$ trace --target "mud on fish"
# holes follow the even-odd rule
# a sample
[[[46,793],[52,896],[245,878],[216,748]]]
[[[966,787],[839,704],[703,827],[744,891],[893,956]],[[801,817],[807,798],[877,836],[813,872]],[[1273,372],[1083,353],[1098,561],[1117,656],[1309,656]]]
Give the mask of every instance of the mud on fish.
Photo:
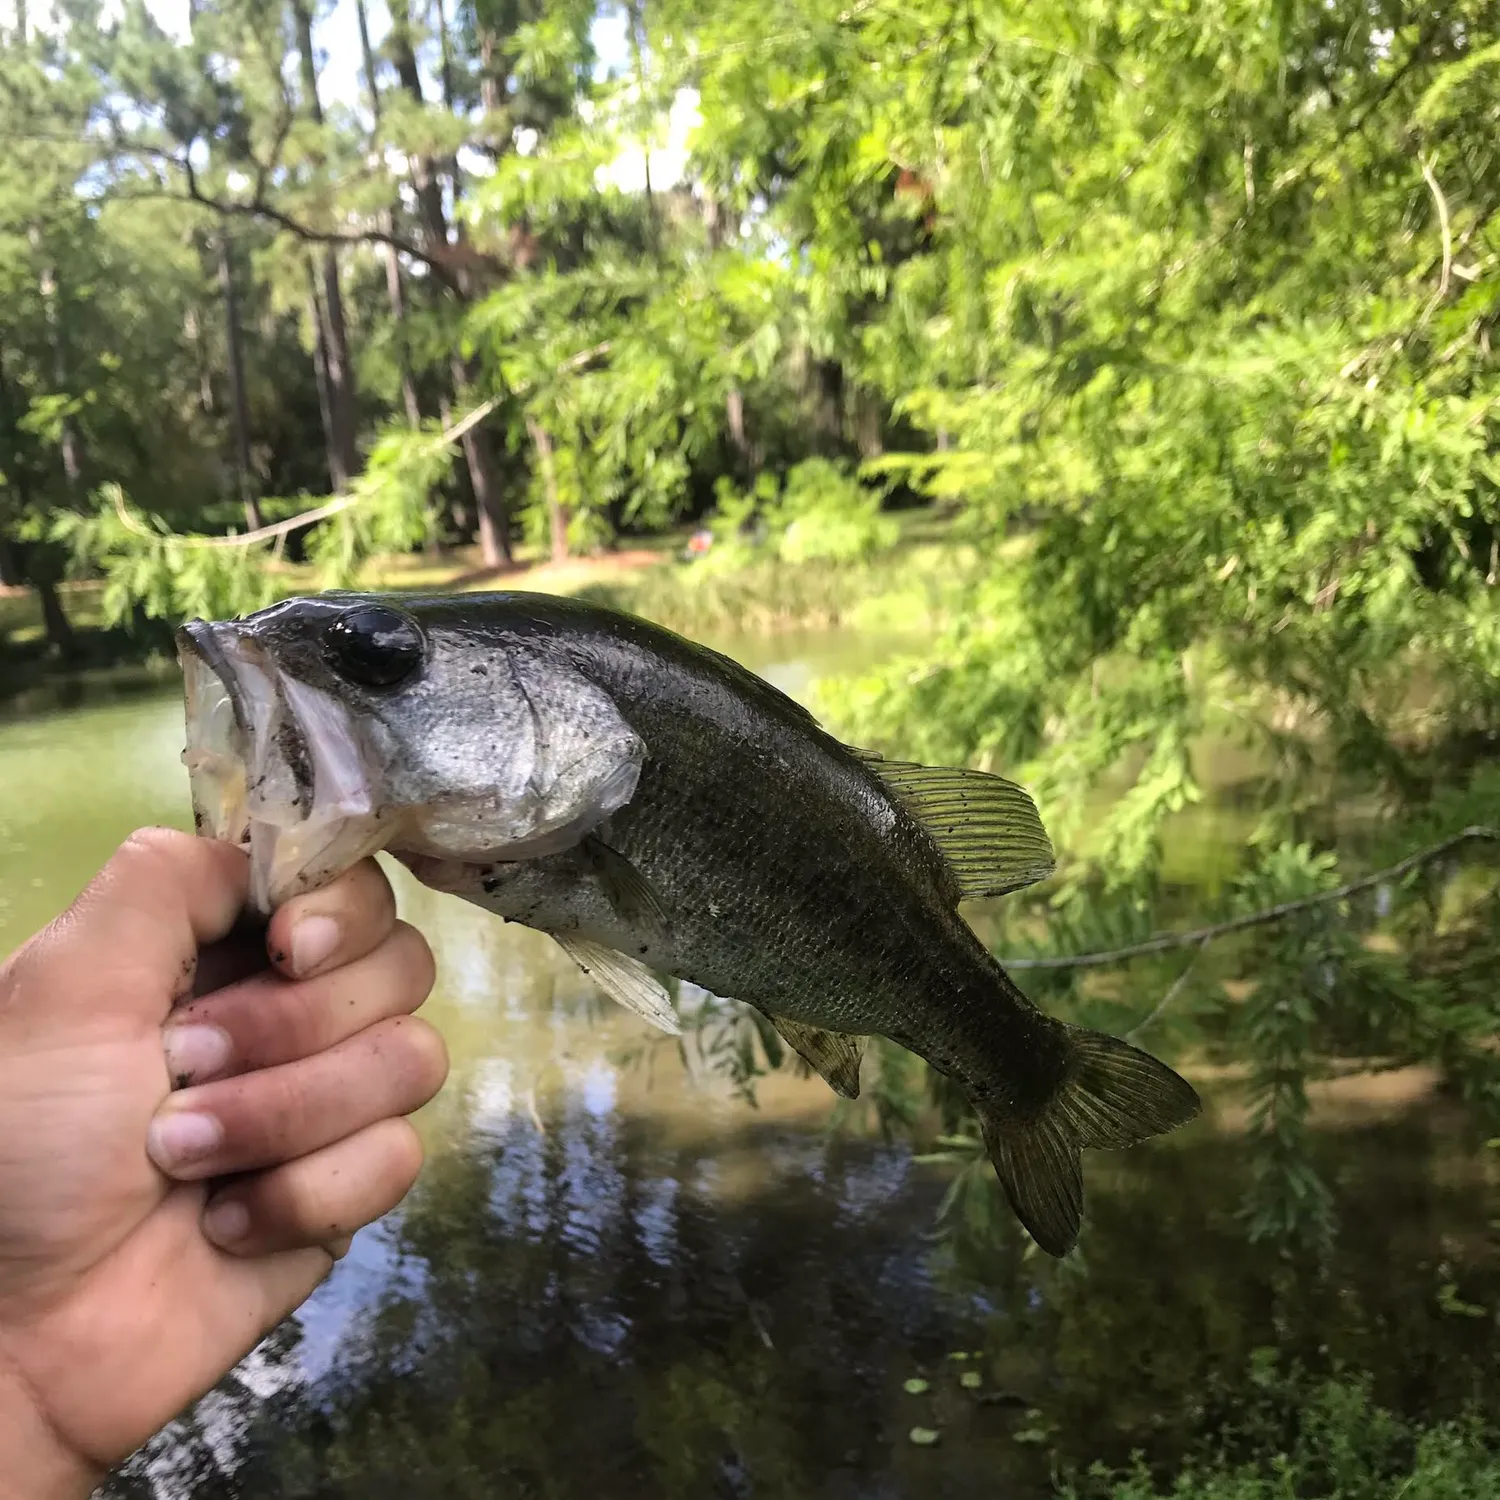
[[[668,1032],[679,1025],[660,974],[751,1004],[840,1095],[856,1097],[865,1038],[882,1034],[919,1055],[962,1088],[980,1121],[986,1148],[1015,1213],[1043,1250],[1062,1256],[1076,1243],[1083,1207],[1081,1148],[1123,1148],[1183,1124],[1200,1111],[1196,1092],[1170,1068],[1122,1041],[1047,1017],[1019,990],[958,913],[962,899],[1010,892],[1050,873],[1054,854],[1029,795],[1000,776],[886,760],[836,741],[800,705],[728,658],[639,619],[569,599],[497,593],[415,599],[343,594],[289,600],[240,621],[186,624],[177,636],[186,689],[187,762],[199,829],[250,848],[253,900],[265,912],[385,848],[426,884],[550,935],[616,1000]]]

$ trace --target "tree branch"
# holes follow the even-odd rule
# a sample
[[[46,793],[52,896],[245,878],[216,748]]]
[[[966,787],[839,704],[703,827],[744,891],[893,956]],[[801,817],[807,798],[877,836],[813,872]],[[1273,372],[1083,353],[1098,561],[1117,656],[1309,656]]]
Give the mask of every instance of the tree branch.
[[[126,529],[137,535],[158,542],[171,542],[194,548],[225,548],[246,547],[279,538],[361,504],[366,497],[355,494],[338,496],[322,505],[283,520],[243,533],[224,536],[208,536],[157,532],[143,525],[130,513],[121,490],[114,486],[113,501],[117,516]],[[487,417],[499,403],[502,397],[496,396],[482,403],[433,439],[433,448],[450,447]]]
[[[156,542],[172,542],[191,548],[232,548],[252,546],[267,541],[284,539],[287,535],[363,503],[365,497],[351,494],[337,497],[321,505],[280,521],[243,533],[224,536],[211,536],[161,532],[144,525],[131,514],[120,489],[113,487],[113,504],[117,517],[125,528],[134,534]],[[534,387],[534,381],[521,381],[508,392],[486,399],[433,439],[434,447],[447,447],[461,440],[470,430],[488,417],[507,396],[524,396]],[[557,365],[556,374],[566,374],[583,368],[610,352],[613,341],[605,340],[571,356]]]
[[[132,140],[117,129],[111,144],[117,154],[140,156],[181,174],[186,190],[177,192],[158,175],[153,188],[115,192],[115,201],[158,200],[192,203],[222,215],[257,218],[273,224],[310,244],[354,245],[385,244],[432,269],[450,289],[456,288],[455,278],[459,272],[483,270],[502,277],[509,269],[500,258],[484,253],[469,242],[424,246],[395,232],[374,226],[354,230],[320,229],[267,201],[265,194],[275,161],[256,163],[254,194],[248,199],[222,198],[204,189],[188,155],[181,155],[140,140]],[[279,123],[276,150],[278,155],[287,131]]]
[[[427,250],[401,235],[376,228],[349,231],[317,228],[260,199],[243,200],[220,198],[201,189],[190,166],[178,160],[175,164],[182,168],[188,185],[186,192],[177,192],[163,186],[150,191],[137,191],[115,194],[116,201],[163,200],[196,204],[225,216],[258,218],[274,224],[307,243],[343,245],[386,244],[444,274],[448,268],[441,253]]]
[[[1287,902],[1215,924],[1180,933],[1161,933],[1141,942],[1116,949],[1068,956],[1025,957],[999,957],[1002,966],[1011,970],[1060,970],[1102,966],[1195,945],[1205,948],[1215,940],[1237,932],[1272,923],[1301,912],[1338,901],[1391,880],[1397,879],[1469,841],[1500,842],[1500,829],[1473,824],[1446,839],[1413,854],[1393,865],[1320,894]]]
[[[1123,1039],[1131,1043],[1169,1008],[1183,988],[1201,956],[1211,942],[1212,938],[1204,938],[1194,954],[1162,998],[1149,1014],[1126,1033]]]
[[[1448,204],[1429,162],[1424,156],[1420,163],[1422,175],[1430,190],[1437,208],[1442,241],[1442,263],[1439,284],[1428,306],[1428,315],[1446,296],[1449,288],[1453,263],[1453,248],[1451,224]]]

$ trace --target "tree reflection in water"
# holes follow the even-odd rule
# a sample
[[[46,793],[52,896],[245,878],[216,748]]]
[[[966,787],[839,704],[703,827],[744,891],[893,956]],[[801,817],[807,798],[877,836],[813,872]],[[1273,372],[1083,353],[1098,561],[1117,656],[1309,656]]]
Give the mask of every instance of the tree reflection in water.
[[[601,1497],[911,1500],[1049,1494],[1051,1462],[1123,1461],[1135,1447],[1166,1460],[1235,1409],[1235,1388],[1257,1347],[1375,1372],[1376,1396],[1412,1413],[1435,1414],[1498,1392],[1489,1352],[1494,1317],[1455,1313],[1452,1286],[1479,1308],[1498,1305],[1500,1278],[1482,1199],[1487,1163],[1438,1107],[1409,1120],[1330,1132],[1323,1147],[1339,1167],[1346,1230],[1325,1263],[1296,1263],[1248,1245],[1233,1212],[1241,1186],[1235,1139],[1198,1126],[1171,1148],[1094,1160],[1087,1263],[1061,1267],[1022,1255],[1020,1244],[936,1246],[927,1234],[945,1183],[898,1147],[830,1138],[747,1111],[734,1139],[666,1144],[653,1125],[575,1089],[543,1132],[523,1112],[465,1129],[433,1160],[395,1227],[383,1291],[355,1320],[326,1373],[267,1396],[232,1389],[169,1441],[181,1487],[199,1497]],[[268,1365],[296,1366],[295,1323],[273,1343]],[[937,1429],[936,1447],[912,1445],[912,1426]],[[141,1493],[142,1480],[123,1475],[115,1493]],[[902,1389],[915,1376],[931,1384],[917,1396]]]

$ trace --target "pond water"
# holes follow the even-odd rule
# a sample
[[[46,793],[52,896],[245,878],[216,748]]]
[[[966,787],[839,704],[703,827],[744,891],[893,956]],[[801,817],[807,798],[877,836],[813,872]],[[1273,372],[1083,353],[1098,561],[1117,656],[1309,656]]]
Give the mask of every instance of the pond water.
[[[206,1496],[725,1497],[905,1500],[1051,1494],[1054,1463],[1123,1462],[1134,1448],[1164,1455],[1227,1402],[1257,1348],[1373,1371],[1381,1397],[1415,1413],[1448,1411],[1475,1395],[1491,1399],[1500,1271],[1493,1230],[1494,1158],[1418,1077],[1335,1089],[1320,1117],[1319,1144],[1338,1194],[1343,1229],[1333,1253],[1314,1267],[1248,1245],[1236,1213],[1244,1175],[1231,1111],[1218,1110],[1165,1142],[1089,1163],[1090,1221],[1081,1257],[1060,1267],[1023,1251],[1018,1237],[956,1257],[932,1235],[948,1175],[866,1129],[828,1130],[831,1096],[821,1082],[780,1074],[761,1082],[752,1107],[713,1069],[608,1004],[547,939],[421,889],[394,870],[402,910],[433,942],[441,978],[426,1012],[449,1040],[451,1083],[418,1119],[431,1151],[422,1181],[400,1211],[365,1232],[309,1305],[115,1486],[118,1492]],[[148,821],[189,826],[178,694],[159,683],[0,719],[0,955],[61,909],[130,829]],[[826,635],[714,642],[799,697],[821,673],[866,665],[902,643]],[[1211,809],[1197,836],[1208,845],[1224,835]],[[910,1440],[914,1427],[939,1434],[931,1447]]]

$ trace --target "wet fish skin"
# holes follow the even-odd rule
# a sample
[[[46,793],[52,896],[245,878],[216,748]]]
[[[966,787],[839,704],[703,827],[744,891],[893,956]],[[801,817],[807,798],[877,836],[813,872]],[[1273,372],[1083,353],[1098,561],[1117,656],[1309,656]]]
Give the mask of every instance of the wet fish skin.
[[[344,702],[356,734],[372,722],[376,776],[396,834],[386,844],[429,883],[562,938],[612,949],[791,1023],[846,1037],[887,1035],[954,1079],[972,1102],[1011,1206],[1046,1251],[1065,1254],[1076,1238],[1082,1207],[1080,1146],[1122,1146],[1174,1127],[1198,1113],[1197,1095],[1173,1071],[1122,1042],[1065,1025],[1039,1011],[1010,980],[958,913],[968,862],[984,857],[963,851],[962,797],[928,795],[826,734],[802,707],[729,659],[635,618],[574,601],[524,593],[395,600],[366,595],[287,602],[241,626],[279,669]],[[355,608],[398,608],[426,642],[423,668],[407,683],[373,689],[343,681],[322,640],[332,617]],[[567,783],[573,752],[593,766],[589,787],[632,781],[628,797],[603,811],[587,795],[549,818],[532,773],[517,775],[517,758]],[[480,810],[483,836],[461,827],[463,805]],[[922,805],[938,809],[946,827],[919,815]],[[429,805],[447,796],[453,808],[435,817]],[[507,817],[507,806],[526,803],[528,815]],[[590,858],[584,835],[605,852]]]

